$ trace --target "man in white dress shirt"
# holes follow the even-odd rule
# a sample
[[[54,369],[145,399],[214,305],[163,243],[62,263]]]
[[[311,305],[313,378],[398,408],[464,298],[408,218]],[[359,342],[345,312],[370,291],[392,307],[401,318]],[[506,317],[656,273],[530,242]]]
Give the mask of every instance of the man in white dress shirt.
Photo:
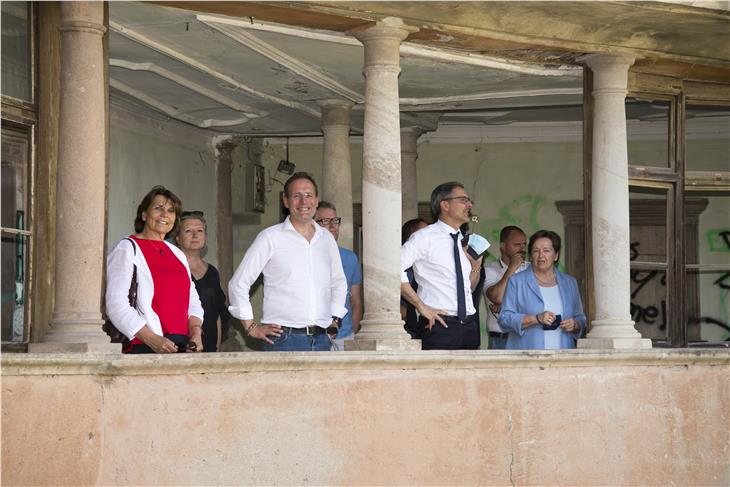
[[[292,175],[284,185],[283,205],[291,212],[284,222],[267,228],[260,232],[249,248],[229,284],[230,314],[242,320],[246,334],[264,341],[264,351],[326,351],[331,349],[331,340],[336,334],[346,312],[345,303],[347,288],[337,244],[331,233],[313,221],[318,203],[317,185],[312,177],[303,171]],[[262,272],[264,277],[263,315],[259,324],[255,322],[249,295],[251,286]]]
[[[500,328],[498,322],[499,312],[508,280],[511,276],[524,270],[529,266],[526,260],[527,239],[525,234],[519,227],[511,225],[503,228],[500,233],[500,258],[496,261],[485,267],[486,276],[483,286],[485,290],[485,303],[489,312],[487,320],[489,332],[489,349],[505,349],[508,334]]]
[[[462,183],[448,182],[435,188],[431,196],[431,211],[436,222],[414,233],[401,249],[401,292],[404,298],[414,305],[419,315],[418,325],[420,329],[423,349],[478,349],[480,340],[479,326],[471,293],[478,283],[482,257],[475,261],[463,250],[460,226],[470,220],[469,210],[473,205]],[[410,285],[405,270],[412,266],[418,288],[417,294]]]

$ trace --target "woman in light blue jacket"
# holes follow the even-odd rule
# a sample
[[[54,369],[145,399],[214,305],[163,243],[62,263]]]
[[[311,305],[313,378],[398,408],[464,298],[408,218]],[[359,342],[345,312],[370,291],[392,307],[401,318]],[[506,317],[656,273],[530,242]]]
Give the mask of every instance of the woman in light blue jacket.
[[[576,342],[585,328],[586,320],[575,278],[558,271],[557,266],[561,245],[561,239],[554,231],[540,230],[531,236],[528,245],[528,252],[531,257],[531,268],[513,275],[508,282],[505,292],[499,316],[499,326],[509,334],[506,349],[554,349],[575,348]]]

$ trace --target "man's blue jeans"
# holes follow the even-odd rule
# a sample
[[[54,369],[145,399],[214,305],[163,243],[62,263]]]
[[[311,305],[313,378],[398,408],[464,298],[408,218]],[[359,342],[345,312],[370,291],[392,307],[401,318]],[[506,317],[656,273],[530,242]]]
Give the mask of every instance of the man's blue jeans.
[[[285,329],[280,337],[270,337],[274,343],[273,345],[266,343],[264,345],[264,351],[282,352],[283,351],[328,351],[332,348],[332,343],[329,337],[325,332],[317,335],[311,335],[292,333],[290,329]]]

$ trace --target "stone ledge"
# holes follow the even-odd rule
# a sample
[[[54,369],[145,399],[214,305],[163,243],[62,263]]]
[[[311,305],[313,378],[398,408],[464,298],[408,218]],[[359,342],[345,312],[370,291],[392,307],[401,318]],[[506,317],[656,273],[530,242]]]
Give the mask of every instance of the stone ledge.
[[[304,371],[308,370],[441,369],[470,369],[596,367],[641,365],[646,366],[676,366],[705,365],[730,367],[730,349],[653,349],[628,351],[622,350],[601,351],[591,350],[546,351],[428,351],[406,352],[401,351],[280,353],[246,352],[208,354],[112,356],[101,354],[3,354],[1,362],[3,376],[52,375],[88,375],[111,376],[203,374],[210,373]]]

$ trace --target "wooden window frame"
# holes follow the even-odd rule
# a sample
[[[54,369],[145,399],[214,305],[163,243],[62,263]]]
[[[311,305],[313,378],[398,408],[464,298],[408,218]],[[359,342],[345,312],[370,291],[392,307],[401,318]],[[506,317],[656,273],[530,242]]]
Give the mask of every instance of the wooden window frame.
[[[2,351],[24,350],[30,340],[31,334],[30,326],[33,307],[34,248],[35,242],[35,220],[34,216],[37,161],[38,95],[38,7],[37,2],[28,2],[29,14],[29,26],[31,77],[31,101],[22,100],[8,95],[0,95],[1,117],[1,124],[3,129],[7,128],[14,131],[25,133],[28,138],[29,147],[26,189],[25,230],[20,230],[13,227],[0,227],[0,232],[4,234],[26,236],[26,265],[24,269],[25,284],[24,289],[24,317],[23,336],[20,342],[2,341]]]
[[[716,270],[717,265],[686,264],[685,245],[685,201],[690,191],[709,191],[730,192],[730,171],[709,174],[693,171],[687,171],[685,149],[685,111],[687,105],[714,105],[730,107],[730,85],[696,82],[630,72],[628,97],[647,100],[670,100],[670,113],[668,141],[668,168],[636,166],[629,161],[629,185],[636,187],[662,187],[669,188],[666,229],[667,253],[667,340],[653,340],[654,347],[724,346],[724,343],[689,342],[687,337],[688,323],[686,300],[686,271],[691,269]]]

